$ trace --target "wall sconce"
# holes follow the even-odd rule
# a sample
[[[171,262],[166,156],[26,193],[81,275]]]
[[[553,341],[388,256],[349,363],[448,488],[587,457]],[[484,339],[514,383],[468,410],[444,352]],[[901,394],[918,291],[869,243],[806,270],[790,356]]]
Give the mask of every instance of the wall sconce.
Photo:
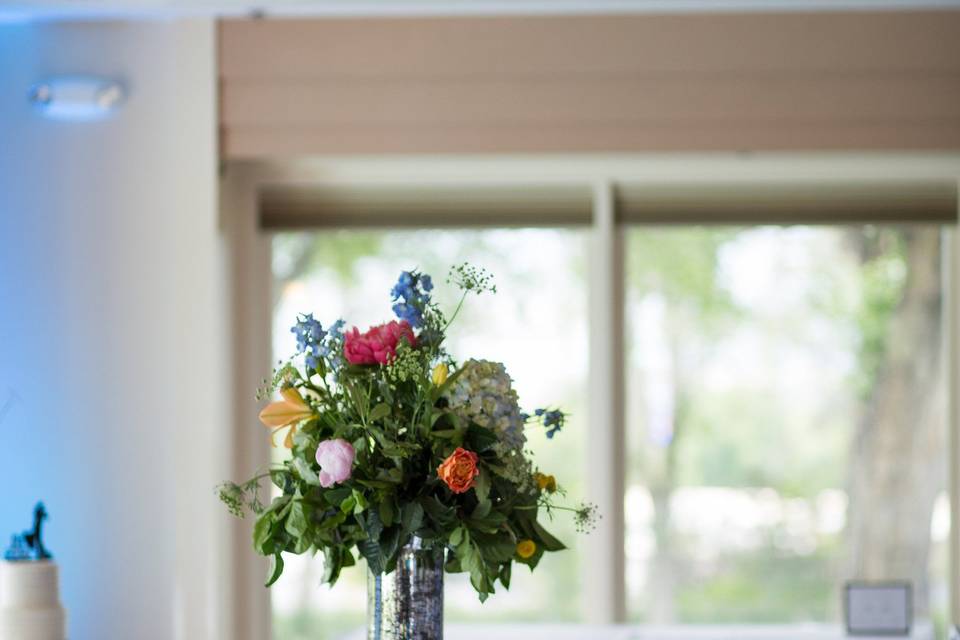
[[[92,76],[60,76],[48,79],[31,87],[28,96],[35,109],[44,116],[52,119],[74,121],[85,121],[101,119],[116,111],[126,98],[125,88],[120,82],[107,78]]]

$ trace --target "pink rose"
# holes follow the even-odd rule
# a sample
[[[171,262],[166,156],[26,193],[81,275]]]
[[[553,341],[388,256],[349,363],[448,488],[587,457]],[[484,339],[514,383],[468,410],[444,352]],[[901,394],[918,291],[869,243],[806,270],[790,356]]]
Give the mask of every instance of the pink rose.
[[[343,439],[334,439],[320,442],[316,454],[316,460],[320,467],[319,479],[322,487],[327,488],[348,479],[351,475],[352,467],[355,457],[355,451],[352,445]]]
[[[407,321],[395,321],[372,327],[365,333],[361,334],[356,327],[345,333],[344,354],[348,362],[352,364],[376,364],[387,365],[396,355],[396,347],[401,337],[407,340],[410,346],[415,346],[416,340],[411,327]]]

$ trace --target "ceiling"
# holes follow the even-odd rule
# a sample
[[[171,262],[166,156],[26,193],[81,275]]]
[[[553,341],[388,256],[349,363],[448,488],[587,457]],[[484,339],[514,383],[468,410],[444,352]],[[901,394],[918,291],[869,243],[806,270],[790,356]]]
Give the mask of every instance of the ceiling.
[[[71,18],[103,19],[108,18],[139,18],[185,16],[237,16],[262,13],[280,16],[383,16],[556,14],[725,12],[891,10],[960,8],[960,0],[0,0],[0,21]]]

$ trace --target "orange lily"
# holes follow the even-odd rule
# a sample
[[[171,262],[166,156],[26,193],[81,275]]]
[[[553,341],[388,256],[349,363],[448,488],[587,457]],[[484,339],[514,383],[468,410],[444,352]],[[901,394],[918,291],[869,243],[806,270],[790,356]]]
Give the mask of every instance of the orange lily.
[[[271,446],[276,446],[274,438],[277,432],[286,427],[290,427],[284,440],[284,446],[289,449],[293,447],[293,437],[296,432],[298,424],[314,415],[311,408],[294,387],[287,387],[280,390],[283,400],[273,402],[266,406],[259,414],[260,421],[267,427],[272,429],[271,438]]]

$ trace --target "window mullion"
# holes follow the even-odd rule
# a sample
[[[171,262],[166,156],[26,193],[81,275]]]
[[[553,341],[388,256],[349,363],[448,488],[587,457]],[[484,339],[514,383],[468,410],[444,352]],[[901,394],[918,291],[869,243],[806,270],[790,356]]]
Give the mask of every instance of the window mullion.
[[[950,567],[949,593],[950,597],[949,614],[953,625],[960,625],[960,430],[960,401],[958,397],[958,385],[960,381],[960,298],[957,291],[960,281],[960,234],[954,229],[947,228],[944,232],[945,239],[943,243],[946,267],[944,271],[945,319],[947,345],[943,352],[948,356],[947,375],[947,405],[949,456],[949,493],[951,510],[949,563]]]
[[[585,578],[584,603],[586,621],[598,624],[618,623],[625,621],[625,592],[624,503],[625,481],[624,394],[623,249],[622,229],[617,225],[613,185],[607,180],[594,185],[591,235],[589,292],[590,304],[590,431],[587,455],[587,490],[589,498],[598,506],[602,516],[596,529],[584,543]]]

